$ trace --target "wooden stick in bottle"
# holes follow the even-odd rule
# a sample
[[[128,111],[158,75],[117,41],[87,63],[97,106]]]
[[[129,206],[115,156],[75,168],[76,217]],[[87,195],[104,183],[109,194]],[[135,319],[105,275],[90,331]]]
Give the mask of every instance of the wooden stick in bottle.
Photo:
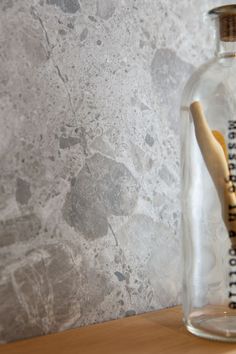
[[[196,138],[206,165],[217,191],[221,205],[222,217],[228,231],[236,234],[236,221],[231,221],[229,214],[229,210],[230,206],[236,206],[236,199],[235,188],[233,184],[229,179],[229,171],[225,149],[226,145],[222,134],[216,131],[212,132],[206,120],[202,105],[199,101],[191,103],[190,110],[192,114]],[[233,248],[236,248],[236,237],[231,237],[231,243]]]

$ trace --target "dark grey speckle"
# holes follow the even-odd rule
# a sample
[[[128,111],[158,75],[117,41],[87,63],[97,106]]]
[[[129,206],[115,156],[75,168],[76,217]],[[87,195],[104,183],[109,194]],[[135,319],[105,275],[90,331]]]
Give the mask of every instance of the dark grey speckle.
[[[136,311],[133,310],[129,310],[125,312],[125,316],[127,317],[136,315]]]
[[[73,29],[74,29],[74,24],[72,23],[68,23],[67,26],[68,28]]]
[[[63,36],[66,35],[66,31],[64,29],[60,29],[59,28],[58,33]]]
[[[154,138],[149,134],[147,134],[145,138],[145,141],[151,148],[154,144]]]
[[[60,149],[65,149],[80,143],[80,139],[76,137],[60,137],[59,140],[59,145]]]
[[[27,204],[29,200],[31,197],[30,184],[26,181],[18,177],[16,181],[16,201],[21,204]]]
[[[118,271],[117,270],[114,274],[116,275],[119,281],[124,281],[126,279],[124,275]]]
[[[68,13],[74,14],[75,13],[79,10],[80,10],[80,5],[78,1],[79,0],[47,0],[47,4],[51,5],[55,5],[59,7],[63,12]]]
[[[173,175],[165,165],[163,165],[160,170],[159,173],[160,178],[170,187],[175,183],[175,177]]]
[[[93,22],[97,22],[96,18],[95,17],[90,15],[89,17],[88,15],[88,19],[92,21]]]
[[[88,33],[88,29],[86,28],[84,28],[80,35],[80,41],[84,41],[87,37]]]
[[[41,228],[41,222],[35,214],[30,214],[22,216],[15,218],[9,219],[0,222],[0,247],[8,246],[14,244],[14,243],[25,242],[31,241],[38,236]]]

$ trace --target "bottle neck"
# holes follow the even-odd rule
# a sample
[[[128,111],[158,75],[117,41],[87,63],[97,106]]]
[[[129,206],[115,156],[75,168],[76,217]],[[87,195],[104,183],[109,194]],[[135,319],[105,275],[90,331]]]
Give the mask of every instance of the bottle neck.
[[[225,42],[218,39],[217,43],[216,54],[219,57],[236,57],[236,42]]]
[[[217,48],[216,52],[217,56],[222,57],[236,57],[236,15],[234,14],[223,14],[218,17],[218,31],[217,38],[218,36],[217,44]]]

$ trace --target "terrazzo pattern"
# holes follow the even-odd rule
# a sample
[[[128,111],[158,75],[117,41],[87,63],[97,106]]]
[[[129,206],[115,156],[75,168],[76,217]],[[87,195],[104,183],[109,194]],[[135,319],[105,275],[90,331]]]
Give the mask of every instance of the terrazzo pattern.
[[[112,0],[5,0],[0,2],[0,169],[0,341],[6,342],[154,310],[180,303],[181,284],[179,244],[180,209],[179,204],[179,104],[183,85],[195,67],[207,59],[213,52],[212,32],[202,17],[206,4],[189,0],[174,1],[126,0],[116,1]]]

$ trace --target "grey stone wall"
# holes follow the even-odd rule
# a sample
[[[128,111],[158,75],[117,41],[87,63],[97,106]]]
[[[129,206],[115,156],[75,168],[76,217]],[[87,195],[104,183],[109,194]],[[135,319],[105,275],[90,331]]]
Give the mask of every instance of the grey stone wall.
[[[174,1],[128,0],[2,0],[0,5],[0,181],[0,338],[2,342],[20,339],[158,309],[180,303],[181,292],[179,222],[180,218],[179,195],[179,105],[182,88],[193,69],[212,53],[212,34],[202,17],[204,6],[199,6],[200,2],[189,0]]]

